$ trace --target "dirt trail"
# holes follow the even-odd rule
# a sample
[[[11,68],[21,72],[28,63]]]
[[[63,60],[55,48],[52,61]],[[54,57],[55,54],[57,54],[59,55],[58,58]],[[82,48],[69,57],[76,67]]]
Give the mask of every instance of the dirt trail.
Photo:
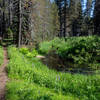
[[[0,100],[5,100],[6,88],[6,84],[8,80],[7,74],[6,71],[6,67],[8,63],[7,55],[7,51],[5,47],[4,48],[4,61],[2,66],[0,66]]]

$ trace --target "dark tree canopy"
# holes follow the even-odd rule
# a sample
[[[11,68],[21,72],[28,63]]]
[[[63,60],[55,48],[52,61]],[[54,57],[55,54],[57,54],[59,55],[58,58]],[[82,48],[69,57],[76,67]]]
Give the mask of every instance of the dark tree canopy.
[[[94,31],[92,30],[94,30],[93,25],[93,17],[92,19],[91,14],[93,11],[93,1],[91,0],[87,0],[86,5],[85,3],[86,7],[85,8],[87,9],[83,10],[84,7],[83,2],[85,0],[55,0],[56,3],[58,7],[59,16],[60,26],[60,30],[59,35],[60,37],[71,36],[78,36],[85,35],[89,35],[93,34]]]
[[[96,0],[95,6],[94,19],[95,30],[95,34],[96,34],[100,35],[100,0]]]
[[[34,41],[41,41],[48,40],[52,39],[57,36],[61,37],[72,36],[80,36],[98,34],[100,33],[100,1],[98,0],[87,0],[87,2],[85,2],[85,8],[83,11],[84,6],[83,4],[84,0],[54,0],[56,1],[51,3],[50,0],[42,0],[44,1],[38,0],[5,0],[1,0],[0,3],[0,36],[4,38],[7,38],[12,37],[14,43],[21,44],[27,44]],[[93,11],[94,13],[94,15],[90,15],[92,14]],[[11,33],[9,36],[8,33]],[[95,6],[94,4],[95,1]],[[92,6],[94,5],[95,7]]]

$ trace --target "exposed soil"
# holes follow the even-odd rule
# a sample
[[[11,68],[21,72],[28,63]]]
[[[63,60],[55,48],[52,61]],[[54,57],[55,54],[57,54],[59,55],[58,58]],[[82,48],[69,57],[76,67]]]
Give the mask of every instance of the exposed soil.
[[[0,100],[5,100],[6,88],[6,84],[8,80],[6,69],[6,67],[8,63],[7,55],[7,51],[5,47],[4,48],[4,61],[2,66],[0,66]]]

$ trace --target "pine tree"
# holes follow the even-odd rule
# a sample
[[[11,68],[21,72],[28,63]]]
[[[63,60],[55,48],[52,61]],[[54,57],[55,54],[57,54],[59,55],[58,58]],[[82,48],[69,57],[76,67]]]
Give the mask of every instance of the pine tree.
[[[58,12],[60,25],[60,31],[58,36],[60,37],[64,37],[67,36],[67,27],[66,29],[67,25],[67,13],[68,15],[67,11],[68,5],[68,1],[66,0],[55,0],[56,3],[58,7]]]
[[[81,0],[79,0],[76,4],[76,14],[75,12],[76,18],[74,19],[74,23],[72,24],[76,24],[73,26],[77,26],[73,29],[73,34],[74,36],[78,36],[81,35],[81,31],[83,18],[82,13],[82,7]]]
[[[96,34],[100,35],[100,0],[96,0],[95,6],[94,17],[94,21],[95,29],[94,34]]]
[[[82,19],[82,7],[81,0],[74,1],[76,0],[71,0],[70,2],[69,13],[70,11],[69,16],[69,21],[70,25],[69,23],[70,30],[70,34],[69,32],[70,36],[74,36],[81,35],[81,31]]]

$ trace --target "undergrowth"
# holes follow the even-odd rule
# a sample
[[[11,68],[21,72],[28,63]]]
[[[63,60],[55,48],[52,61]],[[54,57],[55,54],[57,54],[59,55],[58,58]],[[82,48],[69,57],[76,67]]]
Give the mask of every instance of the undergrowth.
[[[74,67],[78,67],[89,68],[89,67],[94,70],[99,69],[100,69],[100,37],[96,36],[88,36],[86,37],[76,37],[60,38],[62,39],[58,38],[53,39],[55,40],[49,41],[45,41],[41,43],[40,43],[38,51],[42,54],[47,54],[52,51],[55,51],[57,55],[61,56],[59,57],[65,60],[67,61],[65,62],[69,62],[75,64],[76,64],[78,65]]]
[[[26,56],[22,54],[14,47],[9,47],[8,50],[8,52],[10,60],[7,70],[8,70],[8,74],[9,76],[13,81],[8,84],[7,87],[7,97],[6,95],[7,100],[12,100],[14,99],[11,99],[11,95],[15,96],[16,98],[15,100],[63,100],[67,100],[68,97],[70,96],[72,98],[68,99],[69,100],[99,100],[100,98],[99,94],[100,86],[100,75],[92,75],[94,76],[87,75],[89,76],[77,74],[73,75],[68,73],[65,73],[57,72],[53,70],[47,68],[47,66],[43,65],[38,58],[32,57],[34,58],[29,58]],[[60,96],[62,98],[60,99]],[[23,85],[26,84],[28,85]],[[27,99],[24,98],[26,97]],[[18,79],[18,83],[17,81]],[[23,93],[23,97],[22,95]],[[67,98],[65,99],[63,98]],[[16,82],[13,82],[14,81]],[[58,99],[55,99],[56,98]]]

